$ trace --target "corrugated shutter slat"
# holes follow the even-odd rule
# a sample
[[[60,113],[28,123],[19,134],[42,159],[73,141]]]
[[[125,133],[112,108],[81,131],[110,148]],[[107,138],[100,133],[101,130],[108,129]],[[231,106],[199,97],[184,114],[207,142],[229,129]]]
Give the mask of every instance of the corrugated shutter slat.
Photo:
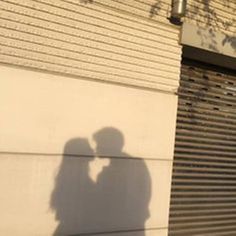
[[[182,66],[179,93],[179,100],[176,135],[174,162],[172,182],[171,205],[170,209],[169,230],[169,236],[199,236],[236,235],[236,140],[236,76],[235,71],[228,71],[224,69],[202,64],[185,59]]]

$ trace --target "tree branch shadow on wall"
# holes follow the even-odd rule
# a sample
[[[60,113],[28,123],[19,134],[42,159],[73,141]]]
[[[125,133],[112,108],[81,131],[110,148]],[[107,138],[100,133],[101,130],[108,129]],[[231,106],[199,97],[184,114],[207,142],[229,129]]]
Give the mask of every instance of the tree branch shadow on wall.
[[[86,138],[75,138],[68,141],[65,146],[64,151],[64,156],[55,179],[55,185],[54,190],[51,196],[51,208],[54,212],[58,225],[53,235],[73,236],[78,235],[93,235],[96,233],[116,231],[118,234],[129,230],[134,231],[136,236],[145,236],[145,223],[150,216],[149,209],[149,203],[151,195],[151,179],[146,164],[142,159],[134,158],[123,151],[124,141],[124,136],[118,129],[111,127],[106,127],[94,133],[93,138],[97,146],[94,151]],[[99,160],[108,161],[98,173],[96,178],[92,177],[94,173],[99,169],[99,165],[91,165],[95,159],[96,155]],[[104,157],[105,153],[109,158]]]
[[[213,0],[201,0],[197,2],[193,2],[190,6],[188,3],[186,17],[194,20],[199,28],[198,32],[197,32],[201,39],[202,46],[208,47],[212,51],[219,53],[219,43],[216,39],[216,32],[227,31],[233,28],[236,29],[236,18],[234,17],[236,13],[236,8],[233,8],[233,4],[235,4],[228,0],[222,0],[222,4],[224,8],[232,14],[232,19],[226,19],[220,16],[216,8],[212,6]],[[150,18],[154,18],[158,16],[163,6],[163,2],[159,0],[155,0],[157,1],[151,5],[149,13]],[[236,36],[226,33],[225,38],[221,41],[222,46],[226,46],[228,44],[236,54]],[[204,28],[209,28],[208,32],[205,31]],[[200,7],[201,3],[203,7]],[[175,21],[169,21],[172,22],[177,22]],[[180,26],[179,22],[178,23]]]
[[[199,28],[198,35],[201,37],[202,45],[203,46],[209,45],[208,46],[209,49],[215,52],[219,52],[219,46],[217,41],[215,32],[219,30],[219,32],[223,30],[226,31],[233,27],[236,27],[236,18],[232,17],[232,19],[225,19],[220,17],[216,9],[212,4],[213,0],[201,0],[198,2],[194,2],[190,5],[188,3],[187,10],[187,18],[191,18],[191,19],[196,21],[196,24],[200,27],[208,27],[209,29],[208,34]],[[156,0],[150,7],[149,13],[149,17],[153,19],[160,14],[160,12],[163,7],[163,2],[160,0]],[[233,36],[226,33],[225,39],[221,42],[222,46],[229,45],[236,53],[236,36]],[[236,14],[236,8],[231,7],[235,4],[228,0],[222,0],[222,4],[224,8],[228,10],[234,15]],[[87,4],[94,3],[94,0],[80,0],[80,3]],[[199,7],[202,3],[203,8]]]
[[[157,1],[153,4],[151,6],[149,13],[150,13],[149,17],[152,18],[153,18],[158,15],[162,8],[163,4],[160,0],[155,0]]]
[[[88,4],[91,3],[89,4],[93,3],[94,0],[80,0],[80,3]]]
[[[187,101],[186,107],[188,107],[189,115],[189,119],[191,120],[191,124],[198,124],[199,120],[196,116],[198,113],[198,109],[199,103],[206,103],[207,101],[207,95],[211,89],[211,87],[209,81],[209,77],[205,71],[203,69],[202,79],[200,84],[196,79],[199,75],[199,72],[195,70],[195,67],[191,64],[189,64],[188,68],[189,69],[185,72],[189,82],[191,80],[191,84],[184,82],[184,80],[181,80],[181,85],[179,89],[180,95],[181,96],[185,96],[180,93],[189,93],[192,88],[193,84],[198,84],[198,82],[200,86],[199,86],[192,91],[191,92],[191,97],[190,95]]]
[[[187,13],[187,17],[195,21],[199,29],[197,33],[201,38],[201,42],[202,46],[207,46],[211,50],[219,53],[219,43],[216,39],[216,32],[225,31],[225,37],[220,44],[223,46],[230,46],[236,54],[236,36],[232,35],[236,32],[232,32],[232,34],[227,33],[227,31],[231,31],[236,28],[236,20],[235,16],[236,12],[236,8],[232,8],[236,4],[228,0],[222,0],[222,5],[228,12],[232,14],[232,18],[226,19],[219,15],[218,9],[212,6],[213,0],[200,0],[200,2],[195,2],[188,6]],[[205,31],[204,28],[208,28],[208,32]],[[203,8],[199,7],[202,3]]]

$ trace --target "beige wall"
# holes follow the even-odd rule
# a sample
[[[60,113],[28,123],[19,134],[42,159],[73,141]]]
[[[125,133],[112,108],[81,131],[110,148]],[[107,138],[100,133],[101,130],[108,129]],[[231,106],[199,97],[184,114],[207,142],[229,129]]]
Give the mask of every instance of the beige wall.
[[[167,236],[172,165],[177,104],[176,92],[178,87],[181,53],[179,42],[179,28],[172,25],[167,20],[170,10],[170,0],[156,2],[155,0],[105,1],[100,0],[86,1],[70,0],[66,1],[44,0],[34,1],[26,0],[12,1],[1,1],[0,14],[0,131],[0,184],[1,188],[0,205],[0,234],[21,236],[73,235],[90,231],[95,235],[100,232],[109,233],[103,235],[142,236]],[[102,131],[103,137],[99,137],[96,142],[92,136],[104,127],[111,127]],[[122,135],[124,139],[124,146],[121,150]]]
[[[51,235],[64,219],[82,219],[88,208],[95,221],[101,219],[99,224],[89,222],[84,222],[81,227],[77,221],[63,226],[67,231],[70,226],[69,233],[74,234],[81,232],[103,232],[140,229],[142,222],[147,229],[155,229],[155,233],[151,231],[145,235],[161,233],[167,235],[170,188],[175,127],[176,107],[177,98],[171,95],[131,88],[74,79],[9,67],[1,66],[0,95],[1,130],[0,145],[1,152],[0,161],[0,169],[2,192],[0,204],[1,213],[0,233],[6,235],[38,235]],[[118,152],[116,142],[108,148],[105,141],[101,141],[105,145],[100,150],[100,155],[108,156],[101,162],[97,159],[93,159],[92,151],[80,143],[81,139],[87,139],[92,148],[96,150],[96,143],[92,138],[93,134],[104,127],[113,127],[119,130],[124,135],[124,152]],[[93,180],[96,200],[89,200],[89,196],[84,196],[88,183],[86,177]],[[105,205],[104,210],[97,211],[83,204],[90,201]],[[95,175],[101,173],[101,168],[105,166],[105,174],[97,184],[99,177]],[[106,206],[118,214],[111,214],[108,222]],[[110,196],[110,189],[116,189],[117,193]],[[123,213],[118,211],[125,206]],[[109,138],[114,138],[111,133]],[[86,167],[88,163],[90,170]]]

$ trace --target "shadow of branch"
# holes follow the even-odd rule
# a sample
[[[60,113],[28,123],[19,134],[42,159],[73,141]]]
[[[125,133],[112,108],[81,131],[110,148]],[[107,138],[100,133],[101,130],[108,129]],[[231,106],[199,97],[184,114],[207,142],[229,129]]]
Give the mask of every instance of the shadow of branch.
[[[232,32],[232,28],[236,27],[236,20],[234,12],[236,11],[235,7],[233,7],[235,3],[232,3],[232,1],[226,0],[222,0],[221,4],[223,8],[233,16],[230,18],[223,18],[219,13],[218,9],[213,6],[213,0],[200,0],[200,4],[196,3],[188,6],[187,17],[192,20],[200,27],[209,27],[209,33],[207,37],[202,32],[198,32],[199,36],[200,36],[202,41],[202,45],[208,45],[209,48],[216,52],[218,52],[219,45],[217,43],[216,36],[213,32],[219,32],[226,31]],[[233,50],[236,50],[236,37],[227,35],[223,41],[222,40],[222,45],[230,44]]]
[[[158,15],[162,7],[162,2],[159,0],[157,0],[155,4],[154,2],[153,6],[152,4],[149,12],[150,14],[150,16],[149,14],[150,18],[152,18]]]
[[[80,3],[89,4],[90,2],[90,4],[94,2],[94,0],[80,0]]]

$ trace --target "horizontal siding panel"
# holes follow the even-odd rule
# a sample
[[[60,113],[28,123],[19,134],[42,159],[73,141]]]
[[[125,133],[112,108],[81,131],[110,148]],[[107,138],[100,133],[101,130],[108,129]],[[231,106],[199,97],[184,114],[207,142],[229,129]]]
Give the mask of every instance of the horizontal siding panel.
[[[210,26],[214,26],[225,31],[229,30],[227,31],[234,33],[235,33],[235,23],[231,20],[233,20],[233,11],[231,14],[228,10],[227,14],[226,12],[218,11],[216,7],[216,11],[217,11],[216,15],[211,15],[210,13],[206,13],[206,11],[203,5],[203,9],[199,9],[197,13],[196,13],[195,8],[197,7],[193,5],[192,7],[190,4],[188,12],[188,18],[193,20],[195,19],[199,22],[206,23],[206,20],[209,24],[210,22]],[[195,13],[196,14],[198,15],[196,17]],[[217,15],[217,18],[214,17]]]
[[[162,77],[172,79],[176,83],[175,77],[176,71],[174,72],[158,70],[153,68],[149,68],[141,65],[135,65],[135,66],[131,63],[126,63],[121,60],[118,61],[117,59],[113,60],[109,58],[101,57],[88,53],[89,52],[84,53],[83,51],[75,53],[68,50],[63,50],[56,48],[53,49],[53,53],[47,51],[47,47],[37,44],[18,40],[19,44],[14,43],[16,38],[8,38],[0,36],[0,44],[8,46],[14,48],[26,49],[28,50],[26,54],[30,56],[29,52],[35,53],[39,53],[39,59],[41,58],[41,54],[58,57],[58,59],[64,59],[72,62],[71,64],[72,66],[74,61],[79,63],[77,66],[82,69],[84,64],[87,69],[91,68],[97,71],[101,69],[95,67],[100,65],[102,70],[107,66],[108,62],[113,74],[117,74],[119,76],[125,76],[130,77],[134,76],[137,80],[142,74],[144,81],[146,77],[150,81],[155,81],[157,77],[162,78]]]
[[[78,70],[80,76],[87,77],[96,78],[98,73],[101,77],[107,77],[107,79],[104,78],[103,80],[109,80],[109,78],[114,78],[114,82],[122,82],[122,80],[133,80],[135,85],[135,81],[138,82],[151,83],[155,84],[158,78],[158,83],[165,86],[171,86],[170,82],[166,82],[166,78],[163,76],[149,76],[141,74],[133,74],[132,72],[114,68],[110,67],[109,72],[106,65],[98,65],[87,62],[77,61],[72,60],[71,58],[69,59],[51,55],[51,54],[40,52],[42,51],[31,51],[28,49],[26,54],[24,48],[17,48],[16,46],[12,47],[8,40],[8,45],[1,43],[1,49],[2,54],[11,56],[20,57],[30,60],[34,60],[35,62],[40,61],[44,63],[53,65],[55,64],[61,66],[65,71],[69,71]],[[172,85],[177,86],[177,82],[173,80]]]
[[[227,18],[224,20],[232,20],[232,14],[235,10],[236,12],[236,7],[235,2],[223,1],[218,1],[218,2],[214,0],[209,2],[210,3],[210,7],[214,9],[217,13],[219,16]],[[204,12],[204,11],[206,8],[203,1],[195,1],[191,0],[188,2],[189,8],[190,6],[189,10],[193,13],[194,13],[194,8],[196,11],[196,5],[198,2],[198,7],[199,11]]]
[[[157,6],[162,5],[160,6],[164,5],[171,6],[171,1],[169,0],[158,0],[160,1],[154,0],[136,0],[134,1],[138,2],[148,5],[154,6],[155,5],[159,5]]]
[[[79,70],[75,68],[61,65],[58,65],[58,63],[43,62],[38,59],[32,60],[32,58],[29,59],[21,56],[17,56],[16,54],[12,53],[11,54],[13,55],[6,54],[0,51],[1,53],[0,58],[3,63],[8,64],[10,60],[12,64],[22,66],[22,65],[39,70],[45,71],[51,73],[49,72],[59,73],[65,76],[71,76],[74,78],[79,78],[89,80],[96,80],[98,79],[105,82],[112,82],[116,84],[128,84],[132,86],[140,86],[144,88],[150,88],[159,90],[163,90],[169,92],[173,92],[173,88],[169,85],[159,83],[157,86],[156,83],[152,83],[148,81],[139,81],[115,76],[111,74],[108,76],[104,76],[104,73],[100,74],[98,72],[94,73],[88,72],[90,71],[85,71]],[[77,74],[78,76],[75,75]]]
[[[18,45],[25,44],[28,48],[33,47],[43,48],[44,51],[48,47],[55,48],[54,56],[64,52],[63,56],[70,53],[72,59],[79,60],[90,61],[89,57],[93,60],[99,63],[107,61],[111,63],[121,63],[121,68],[125,64],[127,68],[131,67],[131,72],[134,68],[140,68],[140,74],[144,70],[144,73],[149,73],[149,71],[157,76],[158,71],[162,71],[170,73],[178,73],[178,68],[174,67],[170,67],[168,71],[165,64],[160,64],[158,70],[157,70],[155,62],[151,61],[145,61],[141,59],[137,58],[129,57],[128,55],[116,54],[116,58],[112,52],[95,49],[87,48],[86,46],[74,45],[73,49],[70,48],[68,44],[60,41],[54,43],[52,39],[48,40],[49,39],[40,40],[43,38],[35,36],[32,40],[31,36],[27,37],[26,34],[20,32],[12,31],[8,29],[2,29],[0,33],[0,42],[4,43],[8,40],[10,41],[14,41],[14,43],[17,38],[19,41]],[[13,46],[18,46],[15,42]],[[127,63],[123,62],[127,60]]]
[[[155,33],[155,29],[159,29],[161,31],[165,31],[168,35],[171,34],[175,34],[175,35],[179,33],[179,29],[173,25],[169,24],[159,24],[150,17],[138,17],[131,14],[130,15],[128,11],[124,12],[126,13],[118,11],[118,9],[113,7],[108,7],[112,5],[106,5],[107,3],[110,4],[109,1],[100,0],[93,1],[93,4],[81,4],[83,3],[76,1],[78,0],[63,0],[63,4],[66,2],[74,5],[74,7],[78,6],[83,9],[84,7],[86,11],[90,10],[90,12],[93,13],[93,17],[95,13],[103,13],[112,17],[109,19],[116,22],[123,22],[124,24],[124,19],[129,22],[132,22],[132,27],[135,27],[138,23],[142,29],[146,28],[147,27],[153,30],[154,32],[152,33]],[[132,5],[134,5],[139,1],[135,0],[134,0]],[[44,0],[39,0],[37,1],[42,1],[46,3],[48,3],[48,1]],[[52,0],[50,1],[54,4],[56,3]],[[163,10],[164,6],[159,10]],[[99,2],[103,3],[102,6]]]
[[[167,44],[174,45],[175,40],[174,42],[173,38],[169,38],[164,36],[156,35],[151,33],[146,33],[141,30],[132,29],[128,26],[121,26],[118,24],[109,24],[109,22],[102,20],[98,21],[97,19],[94,23],[93,17],[87,17],[82,15],[79,17],[73,19],[69,16],[74,13],[66,12],[69,17],[63,16],[62,10],[56,14],[52,14],[50,11],[45,13],[45,12],[39,10],[29,9],[25,9],[24,6],[19,6],[10,4],[9,8],[9,4],[5,4],[5,8],[0,7],[3,11],[6,10],[15,13],[15,18],[19,18],[19,22],[25,22],[29,24],[37,24],[40,26],[47,28],[54,25],[61,28],[65,34],[66,32],[63,27],[77,33],[78,35],[78,29],[87,32],[91,32],[108,36],[114,37],[114,36],[124,40],[131,41],[143,43],[147,45],[152,41],[158,40],[162,42],[162,44],[165,40]],[[54,12],[56,10],[53,8]],[[37,15],[37,17],[34,16]]]
[[[166,23],[164,24],[168,23],[169,9],[169,5],[165,4],[162,4],[162,1],[159,2],[159,7],[156,6],[156,3],[149,5],[146,4],[135,0],[127,0],[129,1],[115,0],[110,1],[102,0],[96,0],[95,3],[100,4],[103,6],[107,6],[111,8],[111,9],[118,10],[124,13],[139,17],[151,19],[157,22]],[[152,12],[154,9],[155,13],[153,14]],[[169,0],[168,3],[170,2]]]
[[[134,2],[133,5],[136,5],[136,2],[138,2],[142,4],[143,5],[140,5],[142,8],[149,9],[149,16],[152,20],[157,21],[158,21],[161,16],[166,18],[166,20],[170,20],[169,19],[171,12],[171,7],[172,1],[170,0],[135,0],[135,4]],[[173,25],[172,26],[173,28]]]
[[[34,68],[42,69],[43,67],[50,71],[53,66],[57,66],[52,70],[58,72],[67,71],[67,74],[97,79],[114,82],[158,89],[174,92],[178,85],[179,68],[181,49],[177,41],[178,37],[177,30],[162,26],[155,28],[153,22],[144,21],[138,20],[135,24],[135,18],[100,6],[94,3],[90,4],[75,4],[74,0],[63,1],[45,0],[33,1],[28,0],[16,1],[9,0],[1,2],[0,11],[0,16],[1,20],[0,25],[2,29],[0,35],[1,51],[2,62],[12,64],[15,60],[9,59],[15,57],[18,61],[17,65],[27,66],[34,63]]]
[[[71,9],[75,5],[69,4],[64,5],[59,2],[52,1],[50,5],[48,2],[44,3],[37,2],[37,6],[31,2],[33,0],[24,0],[17,4],[13,0],[11,3],[7,2],[4,9],[8,9],[17,13],[34,17],[45,20],[67,25],[71,27],[82,28],[78,23],[85,23],[94,26],[98,27],[104,30],[108,29],[110,31],[124,32],[128,35],[131,34],[135,35],[140,32],[142,32],[141,38],[144,38],[155,41],[155,35],[163,37],[164,29],[158,33],[159,32],[153,32],[153,28],[143,27],[143,25],[132,22],[132,24],[128,24],[122,20],[108,14],[102,13],[85,8],[83,6],[77,5],[78,10]],[[166,38],[175,39],[176,33],[167,31]],[[124,31],[128,26],[133,31]],[[106,18],[106,21],[103,19]]]
[[[223,11],[227,13],[235,11],[236,9],[235,1],[233,0],[228,0],[224,1],[218,0],[213,0],[209,1],[209,6],[211,6],[218,10]],[[201,0],[189,0],[188,3],[189,5],[194,6],[198,3],[200,8],[203,9],[204,9],[204,7],[205,1]]]
[[[211,18],[208,18],[208,13],[206,12],[206,8],[205,1],[199,0],[198,1],[190,0],[187,8],[188,12],[187,17],[187,21],[194,22],[206,26],[207,22],[212,22],[212,24],[224,31],[234,34],[235,32],[235,23],[233,20],[233,16],[235,15],[236,5],[234,1],[209,1],[210,5],[211,13],[209,14]],[[158,1],[150,0],[146,1],[140,0],[136,0],[140,3],[147,5],[147,6],[143,6],[139,4],[139,7],[145,8],[149,7],[155,11],[156,7],[156,13],[153,18],[160,16],[165,16],[166,11],[170,11],[171,7],[170,5],[170,1]],[[216,15],[212,14],[212,10],[216,12]],[[227,25],[227,22],[231,22],[231,25]],[[134,6],[138,3],[133,3]]]
[[[30,68],[51,73],[51,72],[65,76],[69,76],[74,78],[78,78],[88,80],[98,80],[106,82],[112,82],[116,84],[120,84],[129,85],[136,87],[136,86],[146,88],[148,88],[166,91],[172,93],[173,91],[173,86],[161,84],[159,82],[158,84],[147,81],[136,81],[136,80],[119,77],[113,76],[115,75],[104,76],[104,74],[95,73],[93,74],[86,72],[73,68],[61,65],[57,63],[39,61],[38,59],[32,60],[20,55],[18,56],[12,52],[8,54],[0,49],[0,61],[5,64],[10,65],[23,66],[27,68]]]
[[[3,36],[10,36],[14,33],[20,38],[26,39],[36,43],[38,42],[40,43],[49,42],[52,46],[57,47],[61,47],[63,48],[61,43],[67,43],[67,47],[72,49],[76,46],[85,46],[83,47],[99,50],[103,52],[110,52],[114,56],[121,54],[136,59],[136,58],[141,59],[143,63],[148,62],[146,63],[153,62],[155,66],[157,62],[158,63],[166,65],[169,60],[172,60],[173,65],[169,65],[169,67],[177,67],[176,59],[167,57],[167,62],[165,57],[158,56],[164,54],[162,50],[156,51],[152,48],[131,42],[127,41],[121,41],[118,39],[112,39],[109,37],[103,37],[103,35],[98,35],[91,33],[81,32],[77,38],[76,34],[71,34],[66,37],[62,31],[54,30],[50,28],[37,27],[36,25],[29,26],[26,22],[21,23],[16,26],[17,19],[9,21],[5,19],[1,19],[0,24],[2,28]],[[7,13],[7,16],[9,17],[12,15]],[[159,59],[162,58],[162,61]]]
[[[154,68],[159,61],[160,63],[160,71],[163,67],[164,71],[171,59],[174,64],[169,66],[169,71],[175,70],[173,71],[179,70],[177,66],[176,60],[170,56],[168,58],[168,52],[166,52],[167,56],[163,51],[159,51],[159,55],[151,52],[149,47],[150,52],[149,54],[148,50],[142,52],[140,51],[132,51],[132,44],[123,42],[125,43],[122,44],[128,48],[121,47],[117,44],[118,45],[110,45],[105,43],[101,41],[89,41],[85,38],[80,38],[78,43],[78,38],[74,37],[62,38],[56,38],[56,36],[64,36],[62,33],[50,32],[50,30],[38,29],[35,30],[35,27],[30,27],[25,24],[21,24],[16,28],[14,22],[10,22],[6,20],[1,20],[0,25],[2,29],[0,33],[3,37],[18,38],[19,40],[26,41],[41,45],[45,45],[45,47],[51,47],[57,48],[71,52],[84,53],[91,54],[95,56],[99,56],[102,58],[117,59],[122,58],[122,61],[126,61],[129,63],[134,64],[138,63],[145,66],[145,67]],[[21,43],[16,41],[15,44],[19,44]],[[33,31],[33,35],[29,32]],[[147,48],[143,48],[144,51]],[[109,43],[110,39],[107,40]],[[180,56],[174,55],[176,57]]]
[[[142,11],[141,15],[142,15],[144,11],[146,14],[150,12],[150,7],[154,6],[157,1],[156,2],[152,2],[152,4],[151,4],[147,2],[147,4],[146,4],[143,2],[142,2],[135,0],[128,0],[124,1],[120,0],[113,0],[113,1],[125,6],[127,6],[127,11],[130,7],[130,9],[138,9],[141,13]],[[167,10],[167,6],[169,6],[170,5],[163,4],[161,0],[159,3],[159,5],[163,7],[159,10],[164,11],[166,12]],[[147,14],[146,16],[148,16]]]

